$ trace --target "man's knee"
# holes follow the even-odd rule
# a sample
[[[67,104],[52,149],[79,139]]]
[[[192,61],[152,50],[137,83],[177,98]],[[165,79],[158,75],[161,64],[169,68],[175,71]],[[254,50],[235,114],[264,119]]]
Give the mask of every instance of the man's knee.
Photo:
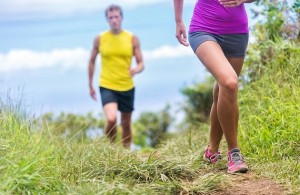
[[[106,120],[108,125],[110,126],[115,125],[117,121],[117,117],[114,115],[110,115],[108,116],[107,116]]]

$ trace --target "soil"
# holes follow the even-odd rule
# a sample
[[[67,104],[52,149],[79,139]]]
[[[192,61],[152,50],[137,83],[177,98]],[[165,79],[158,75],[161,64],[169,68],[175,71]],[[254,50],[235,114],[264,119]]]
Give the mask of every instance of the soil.
[[[286,190],[285,190],[278,184],[273,181],[270,180],[265,178],[258,178],[254,175],[248,174],[245,174],[241,175],[233,175],[232,180],[236,185],[225,190],[220,192],[214,193],[214,195],[266,195],[282,195],[287,194]]]

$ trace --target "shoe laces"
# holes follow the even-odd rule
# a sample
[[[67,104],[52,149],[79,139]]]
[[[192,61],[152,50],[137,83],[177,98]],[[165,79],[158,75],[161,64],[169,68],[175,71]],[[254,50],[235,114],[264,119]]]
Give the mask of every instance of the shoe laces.
[[[221,155],[218,151],[218,153],[213,154],[210,156],[209,157],[210,160],[218,159],[218,160],[222,159]]]
[[[230,154],[231,160],[232,160],[236,163],[242,161],[243,163],[243,157],[240,152],[234,152]]]

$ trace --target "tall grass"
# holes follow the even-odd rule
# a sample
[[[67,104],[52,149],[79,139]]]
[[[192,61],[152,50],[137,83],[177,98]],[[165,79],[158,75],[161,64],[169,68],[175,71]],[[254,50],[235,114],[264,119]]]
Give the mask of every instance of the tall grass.
[[[33,134],[31,131],[31,126],[30,121],[27,120],[22,116],[15,112],[4,110],[1,111],[0,118],[0,127],[1,131],[0,140],[0,175],[0,191],[8,193],[28,193],[35,190],[39,191],[48,192],[53,190],[60,191],[62,190],[62,183],[57,180],[58,174],[56,167],[55,161],[53,161],[56,151],[52,144],[48,144],[50,140],[44,139],[41,135]],[[52,163],[48,162],[52,161]]]
[[[287,185],[294,186],[295,190],[300,193],[298,186],[300,186],[300,105],[300,50],[299,45],[287,42],[282,42],[278,43],[270,43],[265,47],[260,49],[260,56],[267,57],[265,66],[261,66],[262,73],[259,79],[245,87],[241,92],[240,97],[240,133],[241,143],[247,156],[253,160],[255,169],[262,173],[283,182]]]
[[[1,136],[0,147],[1,162],[0,192],[10,194],[47,194],[51,193],[68,194],[121,194],[178,194],[181,192],[189,192],[202,193],[219,190],[226,185],[226,176],[220,174],[206,173],[199,177],[199,167],[206,166],[199,160],[199,156],[197,152],[199,145],[197,141],[204,138],[189,137],[189,143],[185,138],[167,143],[162,150],[156,150],[149,154],[134,153],[127,150],[118,144],[112,144],[103,138],[91,140],[84,139],[80,141],[67,140],[51,135],[51,130],[43,129],[39,131],[30,125],[30,121],[21,119],[10,113],[2,112],[0,119]]]

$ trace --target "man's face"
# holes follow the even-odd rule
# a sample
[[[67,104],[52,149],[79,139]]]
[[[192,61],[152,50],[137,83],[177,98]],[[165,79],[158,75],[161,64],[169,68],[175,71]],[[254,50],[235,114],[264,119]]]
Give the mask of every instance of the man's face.
[[[107,16],[107,20],[110,26],[112,31],[116,31],[120,30],[122,21],[122,17],[119,10],[111,10],[113,11],[108,11]]]

